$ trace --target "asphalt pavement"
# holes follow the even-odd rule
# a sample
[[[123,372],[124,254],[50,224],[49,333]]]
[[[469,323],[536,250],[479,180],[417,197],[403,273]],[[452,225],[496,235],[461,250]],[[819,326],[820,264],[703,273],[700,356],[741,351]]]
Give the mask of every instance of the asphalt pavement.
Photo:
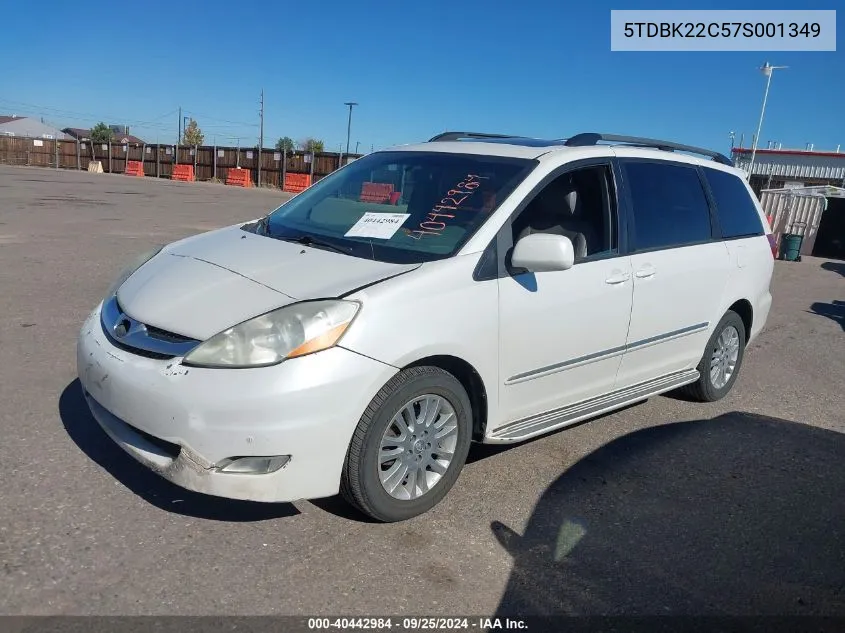
[[[749,349],[735,391],[720,403],[700,405],[665,396],[518,446],[476,447],[454,489],[434,511],[405,523],[373,524],[335,498],[273,505],[228,501],[187,492],[157,477],[124,454],[99,430],[85,407],[76,378],[75,341],[80,325],[126,262],[157,244],[262,215],[286,199],[277,191],[29,168],[0,168],[0,614],[159,614],[433,615],[539,613],[576,614],[812,614],[845,615],[845,262],[806,258],[800,263],[777,262],[773,286],[774,306],[766,330]]]

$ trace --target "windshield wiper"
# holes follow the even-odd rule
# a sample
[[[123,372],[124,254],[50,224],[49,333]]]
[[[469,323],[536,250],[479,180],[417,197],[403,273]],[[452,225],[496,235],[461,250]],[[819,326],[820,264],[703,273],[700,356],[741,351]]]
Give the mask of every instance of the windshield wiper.
[[[320,240],[308,235],[303,235],[296,238],[285,237],[280,239],[290,242],[327,250],[330,250],[344,254],[351,254],[351,249],[338,246],[329,242]]]

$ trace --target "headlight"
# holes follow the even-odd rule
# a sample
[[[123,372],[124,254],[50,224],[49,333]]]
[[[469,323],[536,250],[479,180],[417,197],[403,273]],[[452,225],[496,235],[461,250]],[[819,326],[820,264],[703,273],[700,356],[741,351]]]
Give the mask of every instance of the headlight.
[[[241,323],[214,336],[193,349],[183,360],[183,364],[204,367],[260,367],[278,364],[285,360],[331,348],[337,343],[356,315],[361,305],[356,302],[337,300],[319,300],[290,305]]]
[[[163,245],[145,253],[134,260],[131,264],[124,268],[118,277],[113,283],[106,294],[106,298],[114,296],[122,284],[136,271],[147,262],[157,255],[163,249]]]

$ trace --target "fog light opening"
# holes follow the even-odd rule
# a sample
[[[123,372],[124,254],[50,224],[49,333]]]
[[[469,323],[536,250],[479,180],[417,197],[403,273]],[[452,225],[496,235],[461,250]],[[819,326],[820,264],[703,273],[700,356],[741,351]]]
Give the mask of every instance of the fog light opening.
[[[218,472],[248,474],[267,474],[275,472],[284,467],[290,460],[292,456],[286,455],[279,456],[270,456],[258,457],[254,456],[242,457],[234,457],[224,460],[217,465]]]

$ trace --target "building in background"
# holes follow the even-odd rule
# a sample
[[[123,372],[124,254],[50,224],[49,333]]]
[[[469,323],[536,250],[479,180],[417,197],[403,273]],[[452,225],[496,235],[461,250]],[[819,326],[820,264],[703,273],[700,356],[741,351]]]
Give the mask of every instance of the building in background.
[[[30,138],[68,140],[70,137],[59,129],[49,125],[40,120],[30,117],[20,117],[13,115],[9,116],[0,116],[0,135],[7,136]]]
[[[114,143],[136,145],[140,145],[146,143],[142,139],[129,133],[129,127],[124,125],[109,125],[108,127],[112,130]],[[78,128],[65,128],[63,131],[71,138],[76,139],[81,141],[90,140],[90,129]]]
[[[73,139],[81,141],[90,141],[90,130],[82,128],[64,128],[62,131],[68,135]]]
[[[772,232],[783,248],[781,237],[786,234],[798,235],[802,236],[800,254],[828,258],[845,260],[845,188],[828,185],[824,186],[794,187],[763,190],[761,194],[761,205],[769,220]]]
[[[824,185],[845,186],[845,153],[840,153],[839,147],[834,151],[814,151],[812,144],[803,150],[783,149],[779,146],[762,149],[758,147],[754,161],[753,170],[749,181],[755,193],[759,196],[762,190],[785,188],[819,186]],[[750,166],[752,150],[748,148],[733,148],[732,155],[734,165],[747,172]]]

